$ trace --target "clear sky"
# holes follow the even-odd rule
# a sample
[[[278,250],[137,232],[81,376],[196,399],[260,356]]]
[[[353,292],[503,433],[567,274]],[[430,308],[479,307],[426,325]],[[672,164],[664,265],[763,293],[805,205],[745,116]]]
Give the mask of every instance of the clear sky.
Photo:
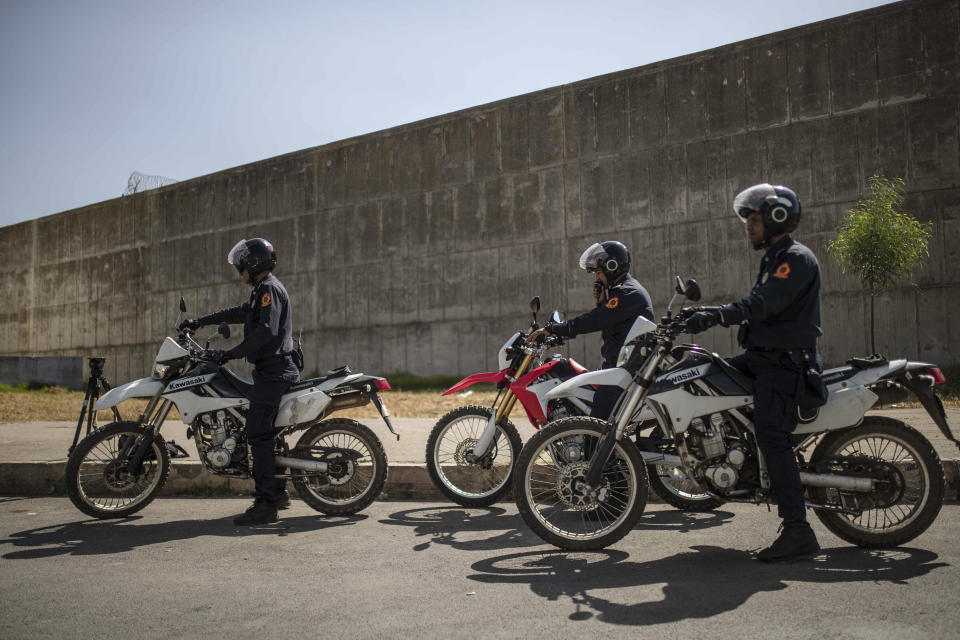
[[[120,196],[132,171],[184,180],[278,155],[534,91],[642,65],[885,4],[868,0],[577,0],[423,0],[415,1],[332,0],[0,0],[0,227]]]

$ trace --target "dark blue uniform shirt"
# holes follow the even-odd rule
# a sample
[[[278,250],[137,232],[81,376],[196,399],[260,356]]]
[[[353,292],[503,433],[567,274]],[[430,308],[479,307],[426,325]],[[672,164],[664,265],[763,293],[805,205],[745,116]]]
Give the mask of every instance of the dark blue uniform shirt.
[[[608,289],[606,302],[597,304],[593,310],[565,322],[551,326],[550,333],[563,337],[573,338],[580,334],[601,330],[602,341],[601,354],[605,366],[614,366],[629,329],[640,314],[654,322],[652,301],[647,291],[630,274],[626,274],[622,279]]]
[[[279,356],[289,355],[293,350],[291,306],[287,292],[283,285],[273,274],[269,274],[254,287],[251,293],[250,302],[221,310],[200,319],[203,324],[218,324],[222,322],[244,325],[244,340],[227,352],[231,358],[245,358],[255,365],[259,362],[277,360]]]
[[[799,349],[816,349],[816,341],[822,334],[820,326],[820,266],[814,254],[805,246],[786,236],[768,249],[762,260],[756,282],[748,297],[720,308],[721,323],[726,326],[744,323],[744,330],[741,334],[741,347],[754,348],[782,350]]]

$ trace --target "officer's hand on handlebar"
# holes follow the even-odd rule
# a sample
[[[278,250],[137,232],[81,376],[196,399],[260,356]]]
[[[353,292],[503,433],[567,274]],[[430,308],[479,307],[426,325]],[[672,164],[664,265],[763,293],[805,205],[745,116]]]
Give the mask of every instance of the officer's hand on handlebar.
[[[222,364],[231,359],[227,351],[215,349],[208,349],[203,351],[203,358],[219,364]]]
[[[527,344],[535,342],[539,340],[544,336],[549,336],[551,335],[548,328],[544,327],[532,332],[526,339]]]
[[[695,334],[702,332],[718,324],[720,319],[719,312],[712,310],[705,310],[692,313],[686,320],[685,326],[686,333]]]
[[[179,324],[178,329],[182,331],[186,330],[195,331],[202,326],[199,320],[193,319],[185,319]]]

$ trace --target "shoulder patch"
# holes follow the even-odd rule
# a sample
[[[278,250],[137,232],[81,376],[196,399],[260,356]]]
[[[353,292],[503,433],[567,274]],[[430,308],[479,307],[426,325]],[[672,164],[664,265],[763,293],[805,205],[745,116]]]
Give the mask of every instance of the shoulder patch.
[[[614,309],[618,307],[619,303],[619,298],[620,297],[616,296],[609,299],[605,305],[606,308],[610,309]]]
[[[781,279],[788,279],[791,271],[790,266],[788,262],[784,262],[779,265],[773,274],[773,277]]]
[[[265,307],[270,305],[272,300],[271,295],[268,293],[264,293],[262,297],[261,298],[261,307]]]

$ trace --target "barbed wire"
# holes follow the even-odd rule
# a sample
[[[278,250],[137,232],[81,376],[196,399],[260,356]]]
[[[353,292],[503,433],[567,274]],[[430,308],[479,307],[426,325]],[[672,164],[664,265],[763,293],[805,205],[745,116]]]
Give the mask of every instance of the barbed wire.
[[[127,186],[122,195],[129,195],[169,185],[177,182],[176,179],[169,178],[162,176],[147,175],[133,170],[128,179]]]

